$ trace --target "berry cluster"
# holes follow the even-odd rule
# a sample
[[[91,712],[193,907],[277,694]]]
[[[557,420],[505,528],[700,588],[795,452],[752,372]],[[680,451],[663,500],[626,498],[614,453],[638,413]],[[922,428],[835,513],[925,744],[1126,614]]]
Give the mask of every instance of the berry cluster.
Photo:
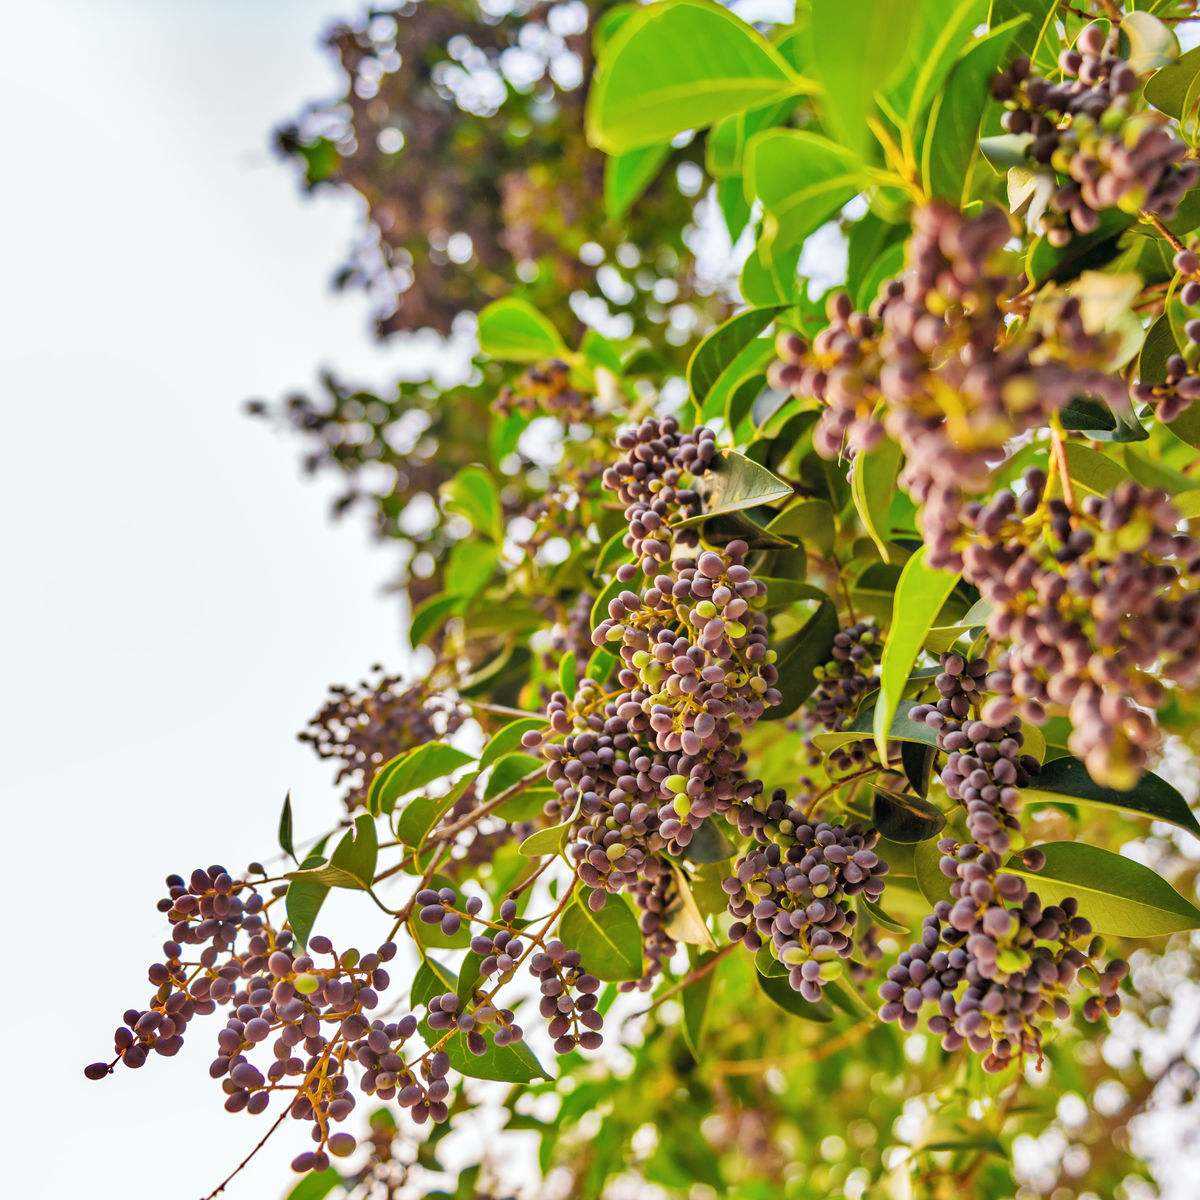
[[[1025,474],[1022,493],[1006,490],[967,511],[967,533],[962,553],[965,575],[992,605],[987,632],[1004,646],[986,687],[997,693],[980,714],[990,725],[1006,725],[1016,712],[1038,725],[1054,710],[1066,713],[1073,724],[1070,746],[1096,780],[1118,787],[1132,787],[1157,739],[1150,710],[1162,702],[1162,678],[1190,687],[1200,676],[1200,544],[1178,530],[1179,515],[1165,494],[1125,481],[1108,497],[1087,496],[1076,511],[1062,500],[1045,498],[1046,476],[1037,470]]]
[[[851,312],[843,296],[829,302],[830,328],[807,351],[802,340],[785,334],[779,341],[782,358],[772,377],[798,395],[818,395],[826,404],[813,445],[830,458],[847,444],[852,448],[873,445],[881,434],[877,400],[884,404],[882,427],[904,450],[906,462],[899,481],[922,507],[921,522],[931,565],[958,568],[956,547],[964,496],[984,491],[1011,438],[1042,425],[1073,398],[1088,394],[1121,405],[1127,398],[1124,381],[1102,369],[1110,338],[1087,332],[1076,297],[1047,300],[1038,316],[1015,334],[1006,325],[1006,310],[1021,281],[1002,269],[1002,249],[1012,233],[1007,215],[995,208],[970,217],[937,200],[915,211],[903,275],[887,284],[866,317]]]
[[[554,1049],[559,1055],[570,1053],[578,1046],[589,1050],[599,1048],[603,1040],[602,1034],[603,1018],[597,1007],[599,979],[583,970],[579,952],[565,947],[559,939],[549,939],[543,949],[529,959],[530,972],[539,980],[541,997],[539,1012],[549,1021],[548,1030],[554,1041]]]
[[[344,802],[351,811],[365,804],[369,782],[380,765],[405,750],[453,735],[466,719],[469,711],[446,695],[432,692],[425,683],[405,683],[400,676],[384,673],[381,666],[374,666],[372,678],[360,681],[357,686],[331,685],[327,700],[298,736],[323,759],[337,760],[340,765],[334,782],[345,785]]]
[[[506,416],[515,411],[529,417],[542,413],[558,418],[564,425],[590,423],[596,417],[593,397],[575,388],[570,381],[570,366],[561,360],[552,360],[527,369],[513,384],[503,388],[496,400],[496,410]]]
[[[810,342],[794,330],[781,330],[776,341],[777,360],[769,368],[768,377],[772,388],[798,396],[813,396],[827,407],[814,436],[814,447],[825,457],[836,458],[844,446],[855,452],[865,452],[876,446],[885,433],[874,412],[879,401],[878,306],[869,314],[855,311],[848,296],[841,292],[830,297],[825,307],[829,325]]]
[[[629,528],[625,541],[648,576],[669,559],[672,544],[695,546],[697,537],[692,530],[667,530],[672,523],[701,513],[701,496],[687,480],[694,482],[711,468],[716,456],[715,434],[705,427],[682,433],[674,416],[648,420],[617,435],[616,446],[624,455],[602,475],[604,486],[615,493],[624,505]]]
[[[1063,182],[1051,196],[1041,224],[1048,241],[1057,247],[1067,244],[1075,233],[1087,234],[1097,229],[1102,211],[1116,207],[1128,212],[1142,210],[1167,220],[1175,216],[1179,203],[1200,176],[1200,164],[1186,159],[1187,147],[1171,130],[1166,117],[1149,109],[1134,110],[1140,77],[1118,51],[1119,27],[1093,23],[1082,30],[1074,47],[1063,51],[1058,60],[1064,78],[1056,83],[1034,73],[1029,59],[1021,56],[992,80],[992,94],[1007,105],[1004,124],[1009,133],[1029,135],[1028,156],[1035,165],[1052,170]]]
[[[1200,395],[1200,375],[1194,372],[1200,357],[1200,319],[1191,318],[1184,325],[1185,345],[1183,353],[1171,354],[1165,365],[1165,378],[1159,384],[1140,380],[1131,389],[1134,400],[1154,406],[1157,418],[1164,423],[1173,421],[1183,414]],[[1200,307],[1200,253],[1185,248],[1175,255],[1174,266],[1185,280],[1179,290],[1180,301],[1189,309]]]
[[[950,901],[940,901],[925,921],[921,940],[899,956],[880,988],[881,1018],[912,1031],[923,1008],[936,1005],[938,1012],[929,1019],[929,1028],[941,1036],[944,1048],[953,1051],[965,1045],[982,1057],[984,1070],[1001,1071],[1014,1059],[1036,1054],[1040,1065],[1046,1023],[1070,1015],[1069,995],[1077,980],[1095,986],[1099,994],[1088,999],[1084,1014],[1095,1020],[1103,1010],[1113,1016],[1120,1011],[1119,984],[1129,968],[1119,959],[1098,976],[1091,961],[1104,951],[1102,941],[1090,938],[1091,928],[1072,897],[1045,907],[1019,876],[1001,872],[997,856],[969,842],[959,846],[951,838],[939,842],[941,871],[952,880]],[[1037,869],[1045,857],[1033,849],[1026,854],[1028,868]]]
[[[769,944],[772,954],[787,967],[790,986],[810,1002],[820,998],[823,985],[839,975],[853,951],[852,935],[857,918],[851,899],[860,893],[873,901],[882,893],[887,866],[872,849],[879,834],[856,827],[806,821],[802,809],[794,808],[774,826],[775,841],[748,851],[735,864],[735,874],[722,882],[733,918],[729,936],[754,950]]]
[[[730,733],[753,725],[769,705],[778,703],[777,672],[768,644],[765,614],[750,606],[765,597],[766,586],[753,579],[744,562],[749,546],[737,539],[720,551],[706,550],[696,558],[675,559],[670,573],[658,575],[640,595],[625,590],[609,603],[609,615],[592,633],[596,646],[617,642],[624,666],[617,679],[648,716],[658,749],[669,754],[680,750],[690,757],[713,752],[728,741]]]
[[[968,660],[958,653],[942,655],[942,671],[933,681],[940,696],[936,703],[918,705],[911,710],[910,717],[937,730],[938,748],[948,755],[940,776],[949,797],[965,804],[968,831],[976,843],[1001,855],[1009,849],[1012,835],[1019,831],[1020,788],[1027,785],[1040,766],[1034,757],[1021,753],[1023,738],[1018,717],[997,726],[977,718],[982,691],[989,668],[986,659]]]

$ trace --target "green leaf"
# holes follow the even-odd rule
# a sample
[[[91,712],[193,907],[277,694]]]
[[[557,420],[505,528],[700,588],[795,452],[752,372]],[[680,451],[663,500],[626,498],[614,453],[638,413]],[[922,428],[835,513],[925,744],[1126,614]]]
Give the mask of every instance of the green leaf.
[[[558,332],[548,319],[526,301],[515,297],[508,297],[491,303],[478,314],[478,340],[483,353],[497,360],[530,363],[562,356],[566,348]]]
[[[426,794],[417,795],[405,805],[402,812],[393,818],[393,828],[396,838],[405,845],[416,848],[421,846],[430,832],[450,809],[474,783],[476,776],[471,773],[455,783],[445,794],[438,796]]]
[[[465,604],[465,598],[455,594],[441,593],[430,597],[413,610],[409,631],[409,643],[415,647],[425,642],[452,615],[461,611]]]
[[[905,256],[905,243],[895,242],[887,247],[872,264],[865,274],[855,294],[855,306],[863,311],[868,310],[877,298],[884,283],[899,275],[903,269]]]
[[[806,131],[776,129],[760,133],[753,138],[746,150],[744,172],[748,198],[760,199],[764,210],[764,231],[774,253],[782,254],[798,246],[819,226],[831,217],[860,190],[864,182],[863,165],[856,156],[828,139]]]
[[[1121,21],[1121,29],[1128,40],[1129,48],[1127,59],[1131,68],[1140,75],[1162,68],[1174,62],[1179,58],[1180,48],[1177,38],[1170,28],[1152,14],[1142,11],[1135,11],[1124,15]]]
[[[578,677],[577,670],[577,655],[572,651],[568,651],[560,661],[559,674],[559,685],[564,694],[569,697],[574,695],[576,689]]]
[[[1014,50],[1034,59],[1047,31],[1052,27],[1059,0],[992,0],[988,23],[991,28],[997,28],[1007,21],[1026,14],[1030,19],[1021,25],[1014,38]]]
[[[1200,75],[1200,46],[1186,52],[1175,62],[1161,68],[1146,82],[1143,92],[1145,99],[1156,108],[1177,120],[1183,117],[1188,93]]]
[[[951,899],[950,881],[941,871],[938,865],[942,854],[937,847],[937,839],[928,839],[916,844],[913,859],[915,876],[919,889],[928,903],[934,905],[940,901]]]
[[[296,861],[296,857],[293,842],[293,819],[290,790],[286,795],[279,819],[278,830],[278,843],[283,852]]]
[[[878,701],[878,693],[874,693],[864,699],[853,722],[843,730],[820,732],[813,735],[813,743],[826,752],[855,741],[869,740],[873,737],[875,725],[875,712]],[[889,726],[887,736],[888,740],[928,746],[936,746],[937,736],[935,731],[921,721],[915,721],[908,715],[917,702],[908,700],[901,700]]]
[[[782,697],[779,704],[767,710],[764,719],[775,720],[791,716],[811,694],[816,685],[815,669],[830,660],[833,644],[833,640],[839,630],[837,610],[827,596],[820,603],[803,627],[776,647],[778,655],[776,666],[779,672],[778,688]]]
[[[946,824],[944,815],[931,803],[912,794],[897,794],[875,789],[873,801],[872,820],[883,836],[894,842],[920,842],[936,836]]]
[[[482,466],[472,465],[462,469],[455,477],[442,486],[441,497],[444,510],[448,513],[461,516],[469,522],[474,529],[496,542],[502,542],[504,534],[502,510],[498,492],[490,474]]]
[[[585,969],[601,979],[612,981],[634,980],[641,977],[643,948],[641,935],[637,920],[624,898],[618,895],[610,896],[601,912],[593,912],[587,904],[588,888],[565,909],[559,925],[558,936],[566,945],[579,951]]]
[[[773,1003],[792,1016],[818,1023],[830,1023],[833,1019],[833,1009],[825,999],[812,1004],[791,988],[786,975],[765,975],[756,971],[756,979],[761,990]]]
[[[921,160],[922,177],[930,194],[949,200],[957,206],[965,199],[978,144],[978,134],[987,107],[991,100],[987,86],[1004,59],[1015,33],[1026,20],[1022,17],[994,29],[975,41],[954,65],[945,84],[934,100],[925,136]]]
[[[786,508],[770,521],[766,527],[769,532],[785,536],[797,537],[810,543],[822,553],[828,553],[833,547],[836,531],[836,521],[832,507],[827,501],[820,499],[802,499]]]
[[[1102,786],[1091,779],[1084,764],[1071,755],[1052,760],[1044,766],[1029,786],[1021,791],[1025,803],[1054,802],[1068,802],[1116,808],[1134,814],[1169,823],[1200,837],[1200,825],[1181,793],[1166,781],[1151,772],[1144,773],[1133,789],[1124,791]]]
[[[476,540],[463,540],[454,544],[447,563],[444,576],[447,591],[466,600],[475,597],[489,582],[499,561],[499,551],[496,545]]]
[[[672,151],[669,144],[644,146],[606,158],[604,170],[604,206],[606,215],[612,220],[620,220],[655,179]]]
[[[372,779],[368,793],[368,807],[372,813],[391,812],[397,801],[404,796],[448,775],[465,764],[474,761],[471,756],[456,748],[443,743],[434,742],[425,744],[396,756],[379,768]]]
[[[695,831],[691,840],[682,852],[682,857],[688,861],[699,864],[708,864],[727,861],[735,852],[734,846],[718,824],[711,820],[703,822]]]
[[[443,1047],[449,1058],[452,1068],[467,1077],[520,1084],[550,1077],[524,1041],[497,1047],[491,1030],[484,1030],[487,1050],[482,1056],[476,1056],[467,1048],[465,1034],[456,1033],[448,1039]],[[413,1007],[423,1006],[434,996],[448,991],[457,994],[459,980],[455,972],[426,955],[414,978],[410,999]],[[443,1035],[430,1029],[426,1020],[421,1027],[422,1035],[430,1045],[438,1042]]]
[[[490,738],[479,755],[479,770],[483,769],[502,757],[521,748],[521,740],[525,733],[544,728],[548,722],[543,716],[521,717],[506,725]]]
[[[883,561],[891,562],[888,536],[890,532],[889,515],[896,488],[896,482],[902,459],[901,449],[894,441],[884,438],[873,450],[858,453],[854,459],[851,477],[851,492],[856,508],[866,530],[878,548]]]
[[[1033,139],[1031,134],[1002,134],[982,138],[979,142],[979,150],[996,171],[1002,174],[1013,168],[1026,169],[1029,165],[1028,151]]]
[[[609,574],[622,563],[632,561],[632,554],[624,542],[628,530],[623,526],[604,543],[597,555],[592,577],[598,580]]]
[[[745,148],[749,141],[756,133],[775,125],[786,116],[791,104],[787,102],[771,104],[724,118],[712,128],[706,140],[705,151],[705,163],[708,174],[719,181],[740,178],[742,174]]]
[[[718,968],[711,968],[706,973],[683,988],[680,997],[683,1013],[682,1027],[684,1039],[694,1058],[699,1061],[706,1027],[710,1000]],[[698,955],[693,954],[690,961],[693,970],[701,968],[710,963],[714,956],[712,952]]]
[[[1022,877],[1047,905],[1073,895],[1079,902],[1079,910],[1101,935],[1140,938],[1156,937],[1200,927],[1200,911],[1152,870],[1124,856],[1079,842],[1051,842],[1038,847],[1046,856],[1045,866],[1038,872],[1029,871],[1017,860],[1007,861],[1002,870]]]
[[[915,139],[921,128],[921,118],[929,107],[945,97],[954,86],[952,71],[974,28],[978,24],[979,0],[961,0],[942,24],[933,43],[919,65],[908,104],[905,123]],[[971,108],[981,112],[988,95],[986,86],[980,89],[978,98],[962,86],[960,98]],[[972,130],[972,142],[979,123],[977,117]],[[931,132],[937,122],[932,117],[928,125]]]
[[[1067,441],[1064,446],[1071,481],[1086,492],[1106,498],[1116,487],[1129,478],[1129,474],[1118,464],[1101,453],[1073,441]]]
[[[667,141],[684,130],[702,128],[733,114],[813,90],[811,84],[797,75],[780,53],[757,32],[724,8],[704,0],[671,0],[639,10],[624,22],[605,47],[593,79],[585,116],[590,144],[611,154]]]
[[[872,141],[867,122],[873,108],[872,96],[885,88],[897,65],[905,63],[905,51],[920,5],[911,3],[896,4],[893,0],[813,0],[808,30],[812,71],[825,89],[820,101],[828,119],[827,126],[845,148],[865,158]]]
[[[735,451],[725,451],[720,453],[711,470],[702,478],[701,485],[705,511],[697,516],[677,523],[676,527],[681,528],[700,524],[714,516],[777,503],[793,494],[792,487],[765,467]]]
[[[287,918],[297,942],[301,947],[305,946],[329,890],[328,886],[311,877],[293,876],[289,880],[285,901]],[[300,865],[301,871],[308,871],[320,867],[325,861],[320,850],[313,850]]]
[[[347,873],[365,890],[369,890],[374,880],[378,851],[378,840],[374,818],[368,814],[360,814],[355,820],[354,827],[344,835],[331,856],[330,866]]]
[[[560,853],[565,848],[573,818],[559,824],[538,830],[526,837],[520,844],[519,854],[531,858],[537,858]]]
[[[677,941],[689,945],[696,945],[711,951],[716,949],[716,944],[694,897],[687,877],[678,864],[671,860],[670,867],[675,884],[676,898],[665,923],[666,932]]]
[[[739,289],[744,302],[755,305],[793,305],[803,302],[802,284],[797,272],[800,247],[793,247],[785,253],[777,253],[770,244],[768,238],[760,235],[755,246],[744,263],[739,278]]]
[[[697,346],[687,366],[687,378],[694,402],[700,408],[709,393],[746,345],[752,342],[774,318],[782,306],[770,306],[762,308],[753,308],[734,315],[707,335]]]
[[[343,1178],[336,1169],[330,1167],[318,1172],[312,1172],[302,1177],[287,1194],[286,1200],[323,1200],[336,1188],[343,1185]]]
[[[886,759],[888,732],[912,668],[940,609],[959,579],[957,574],[931,568],[925,562],[927,547],[922,547],[904,566],[895,593],[891,626],[888,632],[881,661],[880,696],[875,709],[873,727],[877,747],[882,758]]]

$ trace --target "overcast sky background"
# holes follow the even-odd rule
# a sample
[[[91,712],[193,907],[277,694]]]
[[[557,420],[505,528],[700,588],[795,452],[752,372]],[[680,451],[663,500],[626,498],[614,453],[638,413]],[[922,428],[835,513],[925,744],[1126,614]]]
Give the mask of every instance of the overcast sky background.
[[[337,804],[328,771],[294,737],[333,680],[353,680],[374,661],[401,662],[397,604],[377,594],[392,565],[356,522],[329,525],[326,489],[300,482],[295,443],[242,416],[241,401],[309,385],[321,364],[379,383],[413,367],[412,353],[370,340],[365,301],[329,293],[327,278],[357,226],[354,205],[343,199],[303,200],[293,176],[267,149],[272,125],[336,86],[336,71],[317,43],[329,19],[354,7],[336,0],[44,0],[6,11],[0,98],[9,124],[0,214],[4,275],[0,314],[4,447],[0,483],[4,578],[0,593],[5,685],[0,694],[1,799],[11,832],[0,880],[7,978],[0,990],[0,1023],[9,1101],[5,1194],[28,1200],[85,1195],[103,1200],[192,1200],[217,1184],[265,1130],[264,1122],[223,1113],[219,1088],[207,1076],[213,1031],[193,1035],[181,1056],[95,1084],[83,1080],[82,1064],[108,1055],[121,1011],[146,1001],[145,969],[166,933],[154,906],[165,874],[220,860],[236,868],[273,850],[279,801],[292,788],[301,836],[324,829]],[[295,1124],[279,1134],[226,1194],[233,1200],[271,1200],[285,1190],[288,1160],[307,1142]],[[378,936],[376,914],[342,893],[341,912]],[[1178,1198],[1194,1196],[1194,1164],[1175,1158]],[[1168,1162],[1181,1129],[1160,1120],[1155,1148]]]
[[[340,8],[335,0],[199,0],[49,3],[6,6],[0,89],[8,131],[0,206],[4,274],[0,344],[5,443],[0,481],[5,583],[0,588],[5,683],[0,698],[4,767],[0,792],[10,831],[3,872],[6,977],[0,996],[8,1099],[5,1193],[27,1200],[78,1195],[129,1200],[189,1200],[211,1189],[263,1132],[262,1121],[228,1114],[205,1069],[215,1031],[191,1037],[181,1061],[158,1060],[95,1085],[82,1079],[81,1064],[107,1056],[121,1011],[146,999],[145,969],[166,933],[155,907],[164,874],[219,860],[236,867],[273,849],[279,801],[294,788],[299,832],[315,832],[337,808],[328,772],[294,737],[331,682],[353,678],[377,658],[398,661],[397,606],[376,594],[391,565],[354,521],[332,528],[326,518],[327,490],[300,482],[295,443],[242,416],[242,399],[308,385],[322,363],[380,382],[400,369],[399,351],[373,345],[363,303],[331,295],[326,282],[356,224],[349,202],[302,200],[293,176],[267,149],[271,126],[337,82],[318,35]],[[272,1200],[307,1134],[297,1124],[275,1139],[229,1197]]]

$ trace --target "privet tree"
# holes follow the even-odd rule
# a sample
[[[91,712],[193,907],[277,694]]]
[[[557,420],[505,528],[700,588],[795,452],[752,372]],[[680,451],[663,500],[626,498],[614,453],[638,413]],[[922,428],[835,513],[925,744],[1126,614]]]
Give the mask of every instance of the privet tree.
[[[380,297],[380,335],[476,333],[477,353],[457,385],[411,380],[380,397],[327,378],[322,395],[251,406],[306,439],[305,464],[342,476],[337,508],[366,507],[380,536],[398,542],[415,670],[334,689],[302,737],[337,764],[341,801],[327,831],[296,831],[285,803],[276,858],[238,870],[205,865],[167,879],[165,946],[92,1079],[176,1053],[186,1037],[212,1038],[214,1091],[296,1142],[294,1197],[570,1195],[985,1197],[1155,1194],[1130,1140],[1141,1115],[1190,1100],[1197,1078],[1185,1055],[1143,1060],[1137,1032],[1162,1021],[1173,988],[1195,974],[1194,813],[1160,773],[1167,738],[1185,763],[1200,725],[1200,447],[1199,50],[1180,51],[1195,4],[1033,0],[810,0],[790,23],[757,29],[707,0],[496,8],[428,0],[332,33],[348,78],[345,98],[309,109],[278,137],[311,186],[353,190],[365,200],[368,227],[341,276]],[[470,1127],[491,1107],[519,1152],[514,1176],[485,1154],[441,1156],[446,1130]],[[331,888],[357,890],[377,927],[365,951],[321,912]],[[737,283],[701,271],[696,254],[726,239],[741,264]],[[1122,1008],[1123,1055],[1101,1054],[1105,1026]],[[1052,1147],[1041,1165],[1013,1161],[1018,1138]]]

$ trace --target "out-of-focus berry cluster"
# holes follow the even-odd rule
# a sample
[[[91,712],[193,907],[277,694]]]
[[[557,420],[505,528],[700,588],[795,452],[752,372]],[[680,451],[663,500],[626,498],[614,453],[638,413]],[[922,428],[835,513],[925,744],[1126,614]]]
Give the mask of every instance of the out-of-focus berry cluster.
[[[424,682],[407,683],[399,676],[387,673],[375,665],[372,678],[361,680],[357,686],[333,685],[323,706],[309,721],[307,728],[298,735],[299,740],[312,746],[318,757],[339,761],[340,765],[334,782],[345,785],[344,802],[351,811],[364,805],[370,780],[380,765],[403,751],[453,735],[469,716],[468,710],[446,694],[432,691]]]
[[[501,390],[496,402],[497,411],[505,415],[515,412],[531,417],[540,414],[554,416],[565,424],[591,423],[597,415],[594,397],[572,385],[569,365],[560,360],[551,360],[527,370],[512,383]]]
[[[1039,725],[1055,711],[1069,715],[1073,729],[1069,745],[1099,783],[1132,787],[1156,743],[1157,731],[1150,711],[1164,698],[1163,679],[1191,687],[1200,676],[1200,543],[1178,530],[1180,516],[1165,494],[1126,480],[1109,497],[1087,496],[1074,510],[1061,499],[1045,499],[1046,478],[1041,471],[1030,471],[1020,494],[1008,489],[968,511],[963,573],[992,605],[987,631],[1003,648],[986,683],[995,694],[980,715],[991,725],[1006,725],[1016,713]]]
[[[1173,218],[1184,195],[1200,178],[1200,164],[1186,158],[1187,146],[1172,132],[1167,117],[1146,107],[1138,100],[1139,75],[1118,52],[1119,28],[1093,23],[1082,30],[1074,47],[1063,51],[1058,60],[1064,77],[1058,83],[1033,73],[1029,58],[1019,57],[992,81],[992,94],[1008,107],[1003,124],[1010,133],[1030,136],[1026,153],[1034,166],[1051,169],[1061,183],[1051,196],[1040,226],[1051,245],[1065,246],[1075,235],[1096,231],[1103,211],[1114,207],[1132,213],[1140,209],[1166,220]]]
[[[1007,302],[1019,291],[1019,279],[1004,270],[1000,255],[1012,232],[1006,215],[996,208],[968,217],[937,200],[915,211],[903,275],[887,284],[867,316],[851,312],[846,297],[834,297],[827,307],[832,326],[808,348],[803,340],[785,332],[779,339],[780,362],[773,368],[772,379],[799,396],[817,396],[826,402],[813,445],[826,457],[875,444],[885,429],[906,454],[900,482],[922,507],[920,518],[931,565],[957,569],[960,560],[955,546],[964,498],[984,491],[1010,439],[1044,424],[1076,396],[1095,396],[1119,405],[1128,398],[1124,381],[1102,369],[1110,339],[1085,330],[1080,304],[1074,296],[1057,300],[1015,334],[1006,327]]]
[[[925,921],[920,941],[898,957],[880,988],[881,1017],[911,1031],[925,1008],[937,1008],[928,1025],[950,1052],[965,1046],[981,1056],[984,1070],[1001,1071],[1012,1061],[1033,1055],[1040,1065],[1048,1022],[1066,1019],[1071,1013],[1070,997],[1077,984],[1095,989],[1083,1008],[1088,1019],[1120,1012],[1119,985],[1129,968],[1117,959],[1098,975],[1092,963],[1103,951],[1102,941],[1092,938],[1090,923],[1078,914],[1078,903],[1069,896],[1057,904],[1044,905],[1019,876],[1001,871],[997,856],[969,842],[959,846],[951,838],[939,842],[941,872],[951,879],[951,901],[940,901]],[[1039,850],[1026,852],[1026,868],[1037,870],[1045,860]]]

